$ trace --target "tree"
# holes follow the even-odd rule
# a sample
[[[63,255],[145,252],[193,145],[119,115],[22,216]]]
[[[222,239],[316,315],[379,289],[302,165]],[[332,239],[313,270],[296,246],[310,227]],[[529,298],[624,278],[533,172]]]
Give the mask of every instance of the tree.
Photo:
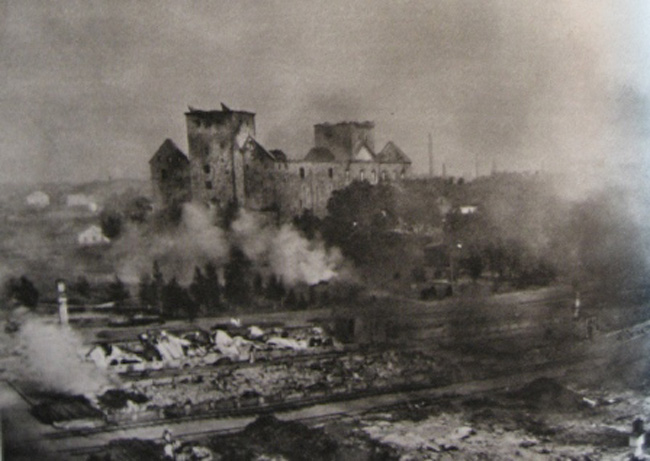
[[[156,292],[156,288],[149,274],[143,274],[140,279],[138,292],[138,296],[140,300],[141,305],[148,308],[152,308],[157,307],[158,297]]]
[[[107,288],[107,294],[109,299],[119,305],[123,303],[127,299],[131,296],[128,290],[125,285],[116,274],[114,281],[109,284]]]
[[[288,293],[285,300],[285,305],[291,309],[295,309],[297,306],[297,301],[298,301],[295,293],[293,289],[289,289]]]
[[[103,210],[100,216],[100,221],[102,232],[106,237],[110,239],[114,239],[118,237],[121,233],[122,229],[122,216],[119,212],[112,210]]]
[[[264,291],[263,281],[262,277],[260,273],[256,273],[254,278],[253,287],[254,291],[257,296],[262,296]]]
[[[325,240],[330,244],[340,247],[344,253],[358,263],[371,262],[378,255],[382,255],[384,250],[382,246],[385,233],[395,227],[397,220],[395,211],[394,190],[392,186],[387,184],[372,185],[365,181],[355,181],[344,189],[334,191],[327,205],[328,215],[323,222],[322,230]]]
[[[151,296],[152,306],[162,312],[162,292],[165,285],[164,278],[157,261],[154,260],[152,270],[152,287]]]
[[[91,287],[89,281],[83,276],[79,276],[74,284],[72,288],[82,297],[86,298],[90,296]]]
[[[221,294],[220,283],[217,272],[216,266],[213,263],[209,262],[204,267],[205,276],[204,277],[204,294],[207,310],[215,312],[222,308],[221,301]]]
[[[184,314],[193,320],[196,316],[197,310],[196,304],[191,298],[187,289],[183,288],[178,282],[176,278],[174,277],[164,286],[162,293],[162,310],[165,317],[171,318],[180,317]]]
[[[39,293],[35,286],[27,277],[23,275],[19,278],[10,278],[5,288],[8,299],[14,299],[24,306],[33,308],[37,306],[39,298]]]
[[[249,285],[251,263],[245,255],[242,250],[237,247],[232,247],[230,253],[230,258],[224,269],[225,287],[225,296],[228,301],[235,303],[243,303],[249,301],[250,297],[250,283]]]
[[[271,300],[276,301],[281,301],[284,297],[286,293],[284,286],[281,280],[276,277],[275,275],[271,275],[266,290],[266,297]]]
[[[314,215],[312,211],[306,208],[301,215],[294,217],[292,221],[295,228],[301,232],[306,238],[311,240],[315,238],[320,231],[322,225],[322,221],[318,217]]]
[[[193,279],[189,287],[189,291],[190,295],[196,304],[200,307],[205,307],[207,303],[205,292],[205,279],[200,268],[196,265]]]
[[[149,198],[142,196],[138,196],[129,200],[126,211],[128,218],[132,221],[137,223],[141,223],[145,222],[149,213],[151,212],[152,208],[151,202]]]
[[[462,261],[463,268],[467,271],[468,275],[475,281],[480,277],[483,271],[484,267],[483,259],[477,250],[471,250],[469,256]]]

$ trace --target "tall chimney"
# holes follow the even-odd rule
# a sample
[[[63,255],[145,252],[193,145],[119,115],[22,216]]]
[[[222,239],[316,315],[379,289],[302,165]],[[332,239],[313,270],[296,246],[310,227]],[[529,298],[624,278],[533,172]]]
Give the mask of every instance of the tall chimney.
[[[428,143],[429,165],[429,176],[432,177],[434,176],[434,166],[433,149],[432,136],[430,132],[428,135]]]
[[[69,321],[68,308],[68,302],[66,292],[66,286],[64,280],[58,280],[57,283],[58,300],[59,310],[59,317],[61,325],[68,325]]]

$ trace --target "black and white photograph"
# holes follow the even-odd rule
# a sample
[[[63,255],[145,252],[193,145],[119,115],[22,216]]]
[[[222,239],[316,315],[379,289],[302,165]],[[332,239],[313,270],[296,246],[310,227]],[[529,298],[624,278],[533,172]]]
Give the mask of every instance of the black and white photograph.
[[[650,3],[646,0],[0,0],[0,461],[443,461],[472,460],[650,461]]]

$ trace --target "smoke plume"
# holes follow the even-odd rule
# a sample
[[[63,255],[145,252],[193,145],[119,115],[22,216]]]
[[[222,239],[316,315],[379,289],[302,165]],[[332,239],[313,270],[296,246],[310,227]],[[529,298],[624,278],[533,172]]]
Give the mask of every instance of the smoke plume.
[[[152,261],[157,261],[167,272],[171,272],[184,283],[189,281],[195,265],[202,265],[209,261],[215,262],[219,265],[223,263],[227,257],[229,246],[226,236],[222,229],[214,225],[215,217],[211,211],[193,204],[187,204],[183,207],[181,223],[175,229],[158,231],[152,228],[147,228],[145,232],[133,226],[128,227],[125,233],[115,244],[112,250],[115,254],[116,260],[120,261],[118,273],[125,281],[136,282],[141,274],[151,272]]]
[[[284,283],[291,286],[300,283],[306,283],[312,285],[322,282],[329,281],[336,277],[337,273],[343,262],[343,258],[338,248],[328,249],[320,239],[311,241],[302,236],[293,226],[286,224],[279,228],[272,224],[266,223],[260,218],[252,214],[242,210],[232,225],[232,238],[233,244],[238,245],[249,259],[261,267],[268,267],[273,274],[282,279]]]
[[[289,223],[280,227],[258,215],[242,210],[227,232],[215,225],[216,219],[213,210],[193,204],[186,204],[183,208],[181,224],[175,229],[157,232],[152,229],[144,232],[130,226],[114,246],[115,256],[120,262],[118,274],[125,281],[136,282],[141,274],[150,272],[153,261],[157,261],[166,274],[174,275],[182,283],[189,283],[195,267],[211,262],[220,267],[226,264],[231,246],[240,248],[257,269],[264,273],[273,273],[290,287],[299,283],[315,284],[335,278],[344,260],[339,250],[326,248],[324,242],[318,239],[308,240]]]
[[[20,373],[23,377],[41,384],[50,390],[78,394],[87,394],[96,393],[110,385],[109,378],[90,362],[84,362],[83,351],[88,350],[74,330],[57,324],[47,323],[43,319],[29,318],[21,327],[19,337],[20,348],[25,358],[21,366]]]

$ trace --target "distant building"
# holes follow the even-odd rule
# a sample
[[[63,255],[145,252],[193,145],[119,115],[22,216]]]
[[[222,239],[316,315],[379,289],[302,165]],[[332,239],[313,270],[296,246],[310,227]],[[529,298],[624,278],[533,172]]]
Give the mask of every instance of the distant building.
[[[186,114],[189,150],[189,160],[168,139],[150,161],[154,193],[158,203],[165,203],[166,196],[178,194],[184,199],[189,199],[223,208],[229,203],[236,203],[250,210],[275,212],[285,219],[308,210],[319,216],[326,214],[327,203],[333,191],[344,188],[354,180],[366,180],[373,184],[383,181],[399,181],[410,173],[411,160],[391,141],[379,153],[375,151],[374,122],[346,122],[314,125],[314,146],[302,160],[291,160],[280,150],[266,150],[255,138],[255,113],[232,110],[222,104],[222,110],[203,111],[191,108]],[[189,168],[189,183],[186,182],[185,169]]]
[[[181,203],[189,200],[191,196],[190,183],[190,167],[188,158],[175,144],[171,139],[166,139],[156,152],[149,162],[153,187],[154,203],[159,207],[164,206],[168,206],[174,203]]]
[[[70,194],[66,196],[66,207],[81,207],[86,208],[90,211],[94,213],[98,210],[98,206],[94,198],[83,194]]]
[[[27,196],[26,201],[29,206],[36,208],[44,208],[50,206],[50,197],[45,192],[41,191],[35,191]]]
[[[85,230],[79,233],[77,237],[78,244],[82,246],[91,246],[105,244],[109,243],[110,239],[103,235],[102,229],[96,225],[92,225]]]
[[[459,207],[459,210],[460,214],[465,215],[473,214],[477,212],[479,208],[475,205],[464,205]]]

